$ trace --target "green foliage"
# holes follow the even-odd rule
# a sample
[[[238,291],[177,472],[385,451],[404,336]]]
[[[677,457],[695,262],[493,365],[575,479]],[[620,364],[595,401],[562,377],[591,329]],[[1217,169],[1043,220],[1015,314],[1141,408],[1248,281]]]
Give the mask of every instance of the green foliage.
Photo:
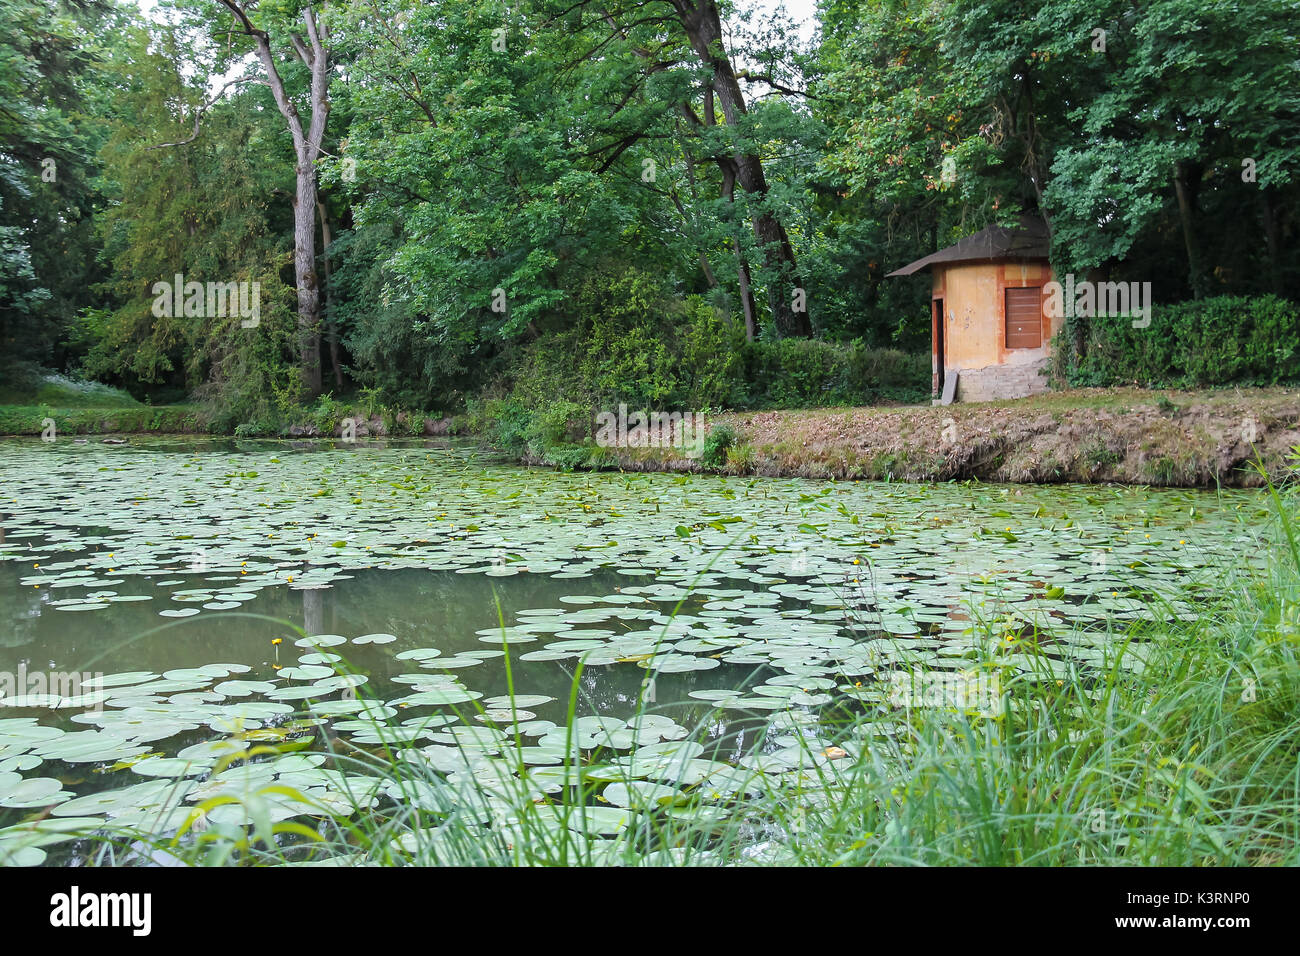
[[[673,296],[661,281],[640,270],[615,271],[603,268],[586,278],[574,298],[578,316],[569,361],[594,404],[611,406],[624,401],[631,407],[696,409],[723,405],[731,399],[739,370],[737,351],[743,340],[743,331],[733,318],[720,314],[696,295],[683,299]],[[572,355],[581,356],[575,364]]]
[[[1228,385],[1274,385],[1300,382],[1300,306],[1270,295],[1262,298],[1221,297],[1152,308],[1150,327],[1134,328],[1130,317],[1092,317],[1086,320],[1085,355],[1075,356],[1069,338],[1061,334],[1054,344],[1058,370],[1074,386],[1138,385],[1155,388],[1187,388]]]
[[[403,30],[384,43],[372,42],[382,23],[361,9],[337,22],[342,42],[363,82],[345,92],[345,103],[359,114],[347,140],[347,153],[356,163],[357,219],[358,230],[388,231],[375,247],[370,285],[382,285],[378,331],[356,327],[350,340],[376,369],[391,355],[399,368],[417,366],[445,376],[455,368],[435,356],[470,356],[481,366],[498,349],[554,327],[556,315],[575,313],[571,295],[588,269],[609,256],[645,264],[667,261],[660,248],[664,232],[645,229],[647,211],[668,209],[666,197],[640,183],[638,151],[628,151],[615,168],[602,170],[591,137],[600,136],[604,110],[623,95],[612,64],[635,62],[635,40],[605,48],[610,70],[592,70],[580,54],[584,40],[558,24],[525,39],[520,21],[506,19],[507,51],[528,44],[529,57],[493,50],[494,30],[502,24],[500,5],[471,0],[436,7],[399,0],[386,0],[378,7],[384,20],[402,19]],[[664,123],[664,110],[636,98],[615,121]],[[394,73],[409,73],[413,60],[438,64],[422,75],[415,95],[389,82]]]
[[[725,471],[732,474],[744,474],[753,469],[758,456],[752,445],[747,444],[734,445],[726,450]]]
[[[640,269],[616,270],[609,266],[591,273],[575,291],[571,327],[542,337],[508,355],[507,368],[493,390],[497,397],[476,410],[501,448],[530,449],[537,455],[550,446],[589,440],[594,413],[626,404],[628,408],[688,411],[728,404],[737,392],[743,331],[733,318],[720,314],[698,296],[676,297],[659,279]]]
[[[43,433],[45,419],[53,419],[58,435],[78,435],[148,433],[194,433],[204,431],[208,424],[201,409],[194,406],[150,406],[106,407],[84,406],[60,407],[44,405],[0,405],[0,435],[39,435]]]
[[[566,462],[576,454],[572,448],[584,447],[584,455],[591,451],[586,443],[591,436],[592,413],[590,408],[573,401],[559,400],[539,405],[526,405],[515,397],[504,399],[494,399],[474,407],[470,416],[474,428],[483,431],[495,446],[513,454],[547,460],[566,448]],[[570,468],[581,462],[570,462]]]
[[[368,388],[374,408],[499,409],[501,433],[538,446],[581,432],[576,413],[561,427],[555,405],[677,409],[799,407],[926,398],[930,276],[887,278],[894,268],[1025,210],[1049,217],[1057,272],[1102,269],[1117,281],[1162,277],[1162,298],[1292,295],[1300,285],[1300,93],[1293,0],[1153,0],[1136,16],[1131,0],[821,0],[819,45],[810,50],[778,19],[723,4],[723,54],[741,74],[743,101],[726,110],[702,82],[700,54],[680,17],[639,0],[592,18],[550,0],[528,0],[505,11],[493,0],[380,0],[365,6],[318,4],[336,64],[325,153],[315,164],[330,245],[318,257],[326,340],[336,344],[336,401]],[[292,289],[294,165],[279,112],[265,84],[234,84],[208,102],[250,48],[227,35],[230,13],[214,0],[163,0],[169,16],[150,19],[131,6],[0,0],[0,378],[28,393],[46,369],[77,371],[158,403],[199,396],[217,427],[272,433],[299,415]],[[1285,381],[1288,327],[1269,330],[1271,311],[1229,357],[1213,315],[1174,355],[1164,343],[1070,322],[1071,341],[1099,335],[1095,350],[1060,366],[1071,383]],[[151,315],[149,288],[179,272],[197,281],[261,281],[266,328],[244,336],[220,324]],[[256,3],[252,18],[271,34],[289,98],[305,106],[307,72],[286,42],[302,3]],[[775,342],[774,292],[797,283],[820,343]],[[764,216],[789,236],[789,257],[774,263],[754,232]],[[744,343],[741,262],[756,305],[755,343]],[[763,185],[733,179],[743,156],[762,157]],[[416,429],[390,413],[391,432]]]
[[[13,380],[0,386],[0,403],[20,405],[46,405],[62,408],[80,408],[84,407],[107,408],[139,406],[138,402],[125,392],[97,382],[76,379],[56,374],[46,374],[28,388],[18,388]]]
[[[1278,228],[1276,203],[1294,201],[1300,142],[1295,123],[1281,118],[1300,115],[1300,89],[1295,72],[1295,6],[1285,0],[1245,0],[1231,5],[1204,0],[1158,0],[1133,17],[1131,4],[1117,0],[1099,5],[1093,0],[1056,0],[1043,4],[1037,23],[1055,29],[1042,70],[1061,83],[1061,94],[1071,100],[1069,132],[1060,138],[1043,199],[1054,225],[1054,258],[1062,271],[1083,271],[1125,259],[1133,275],[1160,275],[1167,286],[1176,282],[1180,295],[1245,294],[1282,290],[1284,273],[1295,282],[1295,258],[1257,238]],[[1098,25],[1108,31],[1104,54],[1079,41]],[[1186,205],[1177,201],[1177,179],[1181,179]],[[1243,175],[1247,157],[1252,173]]]
[[[895,0],[825,0],[823,56],[830,102],[818,105],[831,130],[821,165],[849,194],[879,214],[858,214],[857,226],[897,266],[1024,209],[1043,211],[1052,223],[1054,265],[1062,272],[1114,267],[1116,278],[1163,277],[1166,299],[1215,294],[1293,293],[1300,281],[1300,248],[1284,234],[1300,196],[1300,80],[1295,68],[1295,7],[1289,0],[1159,0],[1136,7],[1130,0]]]
[[[1095,470],[1112,466],[1119,463],[1122,459],[1119,453],[1107,447],[1099,438],[1084,449],[1084,458],[1090,470]]]
[[[401,284],[391,264],[400,238],[392,223],[386,221],[346,231],[331,244],[330,316],[337,325],[345,350],[352,356],[350,375],[358,384],[391,402],[409,407],[460,406],[490,378],[498,366],[495,348],[443,336],[432,329],[425,316],[414,313],[404,297],[390,289],[390,283]]]
[[[228,430],[242,422],[282,420],[297,405],[301,392],[301,384],[293,355],[297,319],[295,298],[290,288],[278,282],[274,273],[263,276],[261,317],[257,328],[243,328],[240,318],[204,319],[194,333],[209,361],[207,381],[194,390],[195,396],[204,402],[207,414],[217,429]]]
[[[869,349],[859,341],[846,344],[796,338],[745,343],[740,323],[695,296],[675,297],[663,282],[636,268],[620,271],[604,268],[594,271],[575,292],[575,312],[570,328],[540,338],[510,356],[507,370],[492,392],[496,398],[476,407],[474,417],[499,447],[545,459],[558,447],[590,442],[594,414],[619,408],[686,412],[712,408],[807,407],[831,404],[865,404],[881,400],[921,400],[928,395],[929,360],[888,349]],[[726,464],[725,445],[706,458],[715,468]]]
[[[930,385],[930,365],[928,356],[909,354],[890,349],[870,349],[861,342],[837,343],[814,340],[781,340],[749,343],[744,350],[746,392],[743,407],[760,408],[790,408],[872,404],[882,400],[921,401],[928,397]]]
[[[312,405],[305,409],[301,417],[305,423],[309,423],[320,435],[333,435],[344,418],[349,417],[348,408],[345,403],[335,400],[333,396],[327,394],[319,397]]]
[[[711,428],[705,438],[700,459],[702,464],[710,468],[721,468],[727,460],[728,452],[735,445],[737,438],[735,430],[729,425],[721,424]]]
[[[160,143],[179,143],[194,132],[193,119],[177,121],[175,103],[196,97],[182,69],[185,35],[161,28],[130,30],[112,67],[124,88],[119,97],[121,114],[112,118],[101,158],[119,199],[98,219],[106,256],[112,263],[112,278],[99,289],[109,307],[85,310],[78,322],[78,341],[84,344],[83,374],[120,384],[141,396],[163,388],[182,389],[202,402],[214,428],[228,432],[243,423],[264,434],[298,401],[300,389],[295,370],[295,295],[282,276],[290,274],[291,236],[286,232],[293,171],[274,160],[279,150],[274,114],[221,102],[204,114],[193,142],[156,149]],[[188,282],[256,283],[260,291],[259,324],[245,329],[242,315],[185,315],[176,303],[171,310],[155,308],[155,283],[171,283],[178,273]]]
[[[0,0],[0,378],[32,387],[45,367],[64,369],[70,365],[69,326],[77,311],[93,301],[92,285],[103,277],[97,254],[94,216],[102,207],[94,156],[103,134],[96,120],[112,107],[105,95],[112,83],[103,68],[118,33],[131,14],[112,5],[51,0]]]

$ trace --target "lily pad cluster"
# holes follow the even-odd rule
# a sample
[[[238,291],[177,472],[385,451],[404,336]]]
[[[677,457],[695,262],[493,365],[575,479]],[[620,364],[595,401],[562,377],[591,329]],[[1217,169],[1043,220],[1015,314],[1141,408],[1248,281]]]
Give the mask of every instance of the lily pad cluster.
[[[503,578],[535,574],[578,583],[552,606],[523,608],[502,626],[485,606],[470,649],[399,627],[349,634],[312,633],[278,648],[273,669],[264,661],[208,662],[198,641],[184,667],[112,672],[74,694],[0,690],[0,863],[45,863],[47,848],[93,834],[156,834],[296,819],[323,822],[395,803],[439,813],[463,812],[508,842],[536,826],[611,842],[646,816],[702,821],[724,804],[795,786],[824,794],[856,764],[854,741],[823,739],[817,713],[837,701],[889,714],[893,683],[915,670],[995,674],[1000,682],[1047,682],[1112,665],[1141,668],[1143,646],[1111,647],[1110,625],[1148,618],[1191,619],[1217,586],[1219,567],[1257,553],[1250,524],[1264,503],[1251,491],[1211,495],[1139,489],[1025,489],[972,485],[909,486],[659,475],[565,474],[479,463],[468,450],[404,447],[301,454],[269,442],[239,452],[0,442],[0,510],[5,514],[0,560],[15,564],[14,593],[39,594],[33,613],[77,612],[75,622],[146,601],[182,635],[190,617],[238,612],[272,589],[315,590],[342,586],[358,573],[402,569]],[[640,692],[595,705],[585,696],[575,719],[553,720],[565,705],[529,679],[557,667],[599,683],[603,673],[638,673]],[[710,745],[730,720],[760,720],[760,747],[731,751]],[[553,798],[568,787],[590,794],[590,805],[576,817]],[[677,723],[683,704],[718,713],[716,727]],[[353,652],[393,664],[381,677],[349,667]],[[507,654],[513,669],[515,696],[497,690]],[[677,679],[690,681],[679,700],[654,696]],[[372,766],[335,759],[340,752],[385,759]],[[433,831],[403,840],[442,839]]]

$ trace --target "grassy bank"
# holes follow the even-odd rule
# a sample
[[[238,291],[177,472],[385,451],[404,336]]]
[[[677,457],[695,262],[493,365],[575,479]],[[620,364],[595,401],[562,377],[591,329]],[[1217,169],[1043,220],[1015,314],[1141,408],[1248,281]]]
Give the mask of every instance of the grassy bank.
[[[48,373],[29,388],[0,387],[0,436],[20,436],[49,435],[52,424],[53,434],[176,433],[192,433],[206,430],[201,411],[196,405],[180,404],[152,406],[140,403],[125,392],[100,383],[83,381]]]
[[[0,405],[0,436],[24,436],[41,435],[52,421],[56,434],[99,435],[126,433],[205,433],[200,411],[196,406],[182,405],[117,408],[70,408],[45,405]]]
[[[740,475],[847,480],[921,481],[970,479],[1021,483],[1105,482],[1184,487],[1258,486],[1263,480],[1248,464],[1258,455],[1272,479],[1281,480],[1292,471],[1287,452],[1300,442],[1300,390],[1281,387],[1184,391],[1098,388],[1067,390],[1011,401],[941,406],[910,404],[717,412],[706,416],[709,428],[699,456],[689,457],[677,448],[598,447],[587,411],[573,403],[524,408],[508,401],[473,404],[469,413],[453,417],[383,405],[371,396],[340,402],[326,395],[311,406],[290,410],[277,420],[237,425],[231,433],[240,437],[331,438],[343,435],[343,422],[350,419],[357,440],[473,434],[524,463],[573,469],[619,469],[631,471],[709,471]],[[198,405],[146,406],[115,390],[83,385],[53,388],[20,404],[0,404],[0,435],[40,435],[51,420],[60,434],[211,433],[216,426]]]
[[[674,448],[600,448],[591,441],[543,443],[500,442],[529,463],[578,468],[618,468],[626,470],[716,471],[745,475],[917,481],[960,479],[1027,483],[1106,482],[1189,487],[1258,486],[1263,480],[1248,464],[1258,453],[1271,476],[1278,480],[1290,472],[1286,455],[1300,440],[1300,390],[1277,388],[1158,392],[1130,389],[1076,389],[1012,401],[944,406],[897,406],[726,413],[709,417],[710,431],[701,456],[690,459]]]
[[[0,388],[0,436],[31,436],[47,434],[51,422],[56,434],[99,435],[155,433],[223,434],[239,437],[287,438],[339,436],[345,419],[350,419],[357,437],[409,437],[445,433],[450,421],[382,404],[368,393],[350,401],[338,401],[327,394],[309,406],[286,406],[263,420],[229,423],[218,408],[195,403],[147,405],[110,386],[49,374],[36,387],[23,389]]]

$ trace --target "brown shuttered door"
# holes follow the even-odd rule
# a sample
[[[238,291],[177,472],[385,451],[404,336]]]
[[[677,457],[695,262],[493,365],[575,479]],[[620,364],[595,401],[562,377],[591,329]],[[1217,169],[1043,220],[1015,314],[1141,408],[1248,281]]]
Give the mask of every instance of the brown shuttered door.
[[[1005,348],[1037,348],[1041,346],[1042,302],[1040,287],[1030,288],[1009,288],[1005,290]]]

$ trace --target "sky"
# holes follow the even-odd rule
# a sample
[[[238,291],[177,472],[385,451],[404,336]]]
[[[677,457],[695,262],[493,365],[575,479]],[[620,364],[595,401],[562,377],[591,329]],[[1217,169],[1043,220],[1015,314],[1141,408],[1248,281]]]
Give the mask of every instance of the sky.
[[[759,14],[769,14],[779,7],[783,7],[787,15],[796,22],[799,38],[806,44],[812,39],[817,27],[816,0],[734,0],[739,8],[755,11]],[[146,16],[150,15],[157,5],[157,0],[133,0]],[[214,92],[225,81],[234,77],[242,70],[237,64],[226,77],[213,78],[213,88]]]
[[[816,0],[736,0],[737,4],[743,8],[755,9],[761,11],[769,11],[775,8],[779,2],[783,3],[787,12],[799,25],[800,35],[806,40],[811,35],[816,19]],[[136,4],[147,16],[157,4],[157,0],[135,0]]]
[[[816,27],[816,0],[736,0],[738,6],[764,12],[770,11],[776,8],[779,2],[783,4],[788,15],[799,24],[799,36],[806,41],[810,38]]]

